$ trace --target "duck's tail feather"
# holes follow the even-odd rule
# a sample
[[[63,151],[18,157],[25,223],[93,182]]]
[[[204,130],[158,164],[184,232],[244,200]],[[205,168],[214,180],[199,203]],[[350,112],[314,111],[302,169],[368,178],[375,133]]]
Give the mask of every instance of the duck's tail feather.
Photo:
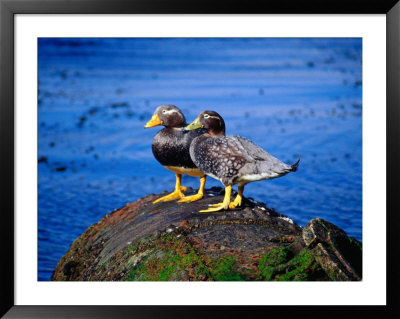
[[[292,165],[291,166],[291,170],[289,171],[293,172],[297,171],[298,166],[300,161],[300,159],[298,159],[298,161]]]

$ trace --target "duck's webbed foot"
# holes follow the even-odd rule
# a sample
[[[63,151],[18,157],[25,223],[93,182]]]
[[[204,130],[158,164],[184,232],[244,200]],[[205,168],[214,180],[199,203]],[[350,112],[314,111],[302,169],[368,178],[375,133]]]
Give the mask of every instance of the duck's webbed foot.
[[[193,202],[199,200],[203,198],[203,194],[194,194],[196,195],[186,196],[182,198],[177,202],[181,203],[188,203]]]
[[[231,192],[232,190],[232,186],[227,186],[225,189],[225,194],[224,199],[222,203],[212,204],[210,208],[203,210],[198,211],[202,213],[207,212],[214,212],[223,210],[227,210],[229,208]]]
[[[202,199],[204,195],[204,191],[206,179],[206,176],[204,176],[200,178],[200,187],[198,193],[194,195],[190,196],[186,196],[178,201],[180,203],[188,203],[196,201]]]
[[[176,174],[176,183],[175,190],[171,193],[156,200],[152,203],[155,204],[159,202],[163,202],[168,201],[179,199],[185,196],[182,192],[187,190],[187,188],[181,185],[181,174]]]
[[[244,186],[240,186],[239,184],[238,189],[238,193],[234,201],[229,204],[229,209],[234,209],[241,206],[242,202]]]
[[[214,212],[224,210],[225,210],[230,206],[226,207],[225,206],[223,202],[221,203],[211,205],[211,207],[207,209],[203,210],[198,211],[201,213]]]
[[[153,200],[153,204],[155,204],[159,202],[164,202],[179,199],[185,196],[179,189],[175,189],[173,192],[154,201]]]

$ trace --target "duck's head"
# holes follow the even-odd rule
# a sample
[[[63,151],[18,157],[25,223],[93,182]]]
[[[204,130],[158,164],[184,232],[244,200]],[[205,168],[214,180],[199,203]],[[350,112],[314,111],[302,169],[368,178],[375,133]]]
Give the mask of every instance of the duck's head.
[[[225,134],[225,124],[223,119],[217,112],[213,111],[208,111],[208,110],[200,113],[198,117],[190,124],[186,127],[188,130],[192,130],[200,128],[206,129],[208,134],[209,134],[213,137],[224,136]]]
[[[153,115],[150,120],[146,123],[145,128],[154,127],[154,126],[163,125],[166,127],[175,128],[183,127],[187,124],[184,116],[180,109],[173,105],[160,105],[155,111]]]

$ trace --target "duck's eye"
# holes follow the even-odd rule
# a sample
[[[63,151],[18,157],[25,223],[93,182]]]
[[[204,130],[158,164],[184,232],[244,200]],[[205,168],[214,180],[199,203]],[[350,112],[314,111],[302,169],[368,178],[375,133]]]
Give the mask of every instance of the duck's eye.
[[[210,117],[208,114],[204,114],[204,118],[207,119]]]
[[[166,110],[164,110],[163,109],[162,114],[164,114],[168,111]]]

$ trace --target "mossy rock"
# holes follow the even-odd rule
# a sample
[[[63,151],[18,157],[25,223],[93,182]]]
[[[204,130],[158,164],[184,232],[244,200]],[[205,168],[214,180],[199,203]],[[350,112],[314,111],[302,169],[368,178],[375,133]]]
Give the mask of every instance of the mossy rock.
[[[362,276],[362,244],[355,239],[347,236],[345,232],[330,222],[317,218],[309,222],[304,228],[302,237],[308,248],[312,252],[315,259],[320,265],[328,276],[333,280],[338,281],[346,281],[361,280]]]
[[[336,280],[320,265],[315,247],[307,246],[303,238],[303,229],[288,218],[268,208],[264,204],[245,198],[241,208],[231,211],[211,213],[199,213],[198,211],[214,203],[221,202],[223,198],[223,189],[213,188],[206,192],[205,198],[194,203],[182,204],[171,202],[152,204],[154,200],[164,194],[148,196],[112,212],[90,227],[72,244],[69,250],[60,260],[52,276],[52,280],[65,281],[72,280],[109,281],[226,281],[271,280]]]
[[[304,248],[296,254],[293,253],[290,246],[288,247],[283,247],[272,250],[261,258],[259,267],[261,272],[261,279],[265,280],[286,281],[316,281],[329,280],[329,278],[315,259],[310,249]]]

